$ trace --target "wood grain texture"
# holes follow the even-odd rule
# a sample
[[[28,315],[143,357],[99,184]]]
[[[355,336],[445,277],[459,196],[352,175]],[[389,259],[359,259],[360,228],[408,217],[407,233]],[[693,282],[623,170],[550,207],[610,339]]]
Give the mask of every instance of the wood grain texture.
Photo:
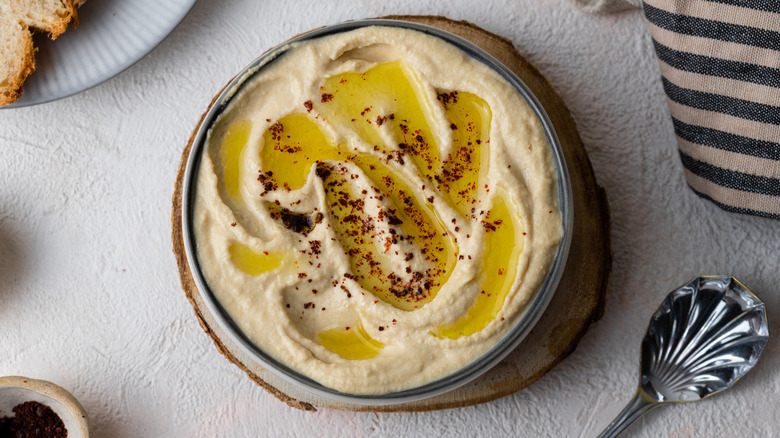
[[[510,355],[480,378],[454,391],[421,401],[389,406],[365,406],[332,402],[290,385],[260,366],[233,343],[206,308],[192,278],[183,245],[181,207],[184,170],[198,124],[183,152],[173,195],[172,239],[183,288],[203,329],[211,337],[219,352],[245,372],[251,380],[288,405],[303,410],[314,410],[319,407],[359,411],[425,411],[461,407],[487,402],[513,393],[531,385],[570,354],[592,323],[601,317],[605,306],[612,261],[609,209],[605,192],[597,183],[592,167],[568,108],[549,83],[513,46],[510,41],[464,21],[454,21],[438,16],[390,16],[385,18],[411,21],[440,28],[469,40],[489,53],[518,75],[542,103],[558,135],[572,182],[574,213],[573,236],[569,257],[558,289],[546,311],[532,331]]]

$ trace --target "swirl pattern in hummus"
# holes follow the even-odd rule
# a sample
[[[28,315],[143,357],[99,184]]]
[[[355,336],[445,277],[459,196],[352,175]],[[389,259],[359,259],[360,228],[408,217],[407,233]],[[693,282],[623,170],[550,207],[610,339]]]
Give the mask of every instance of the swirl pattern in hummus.
[[[494,347],[521,316],[524,306],[544,280],[562,234],[552,156],[541,123],[519,94],[495,72],[435,37],[399,28],[369,27],[299,44],[249,79],[212,127],[197,178],[194,220],[198,258],[209,287],[244,334],[275,359],[332,389],[353,394],[381,394],[419,386],[457,371]]]

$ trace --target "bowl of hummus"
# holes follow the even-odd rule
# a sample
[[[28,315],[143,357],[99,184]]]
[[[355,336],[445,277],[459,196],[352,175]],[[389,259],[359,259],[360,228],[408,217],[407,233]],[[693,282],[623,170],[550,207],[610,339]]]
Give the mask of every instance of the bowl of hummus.
[[[478,377],[510,353],[531,330],[553,296],[567,259],[572,223],[571,189],[561,149],[549,119],[532,93],[511,71],[473,44],[439,29],[396,20],[363,20],[325,27],[295,38],[267,52],[241,71],[216,99],[198,127],[184,173],[182,224],[186,256],[200,295],[221,326],[243,351],[277,376],[316,395],[340,402],[375,405],[409,402],[447,392]]]

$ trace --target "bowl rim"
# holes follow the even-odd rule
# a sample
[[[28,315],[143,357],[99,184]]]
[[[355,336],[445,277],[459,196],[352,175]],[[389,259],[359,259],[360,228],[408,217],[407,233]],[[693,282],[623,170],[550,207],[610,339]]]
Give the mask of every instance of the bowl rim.
[[[561,145],[552,123],[542,105],[524,82],[511,70],[485,51],[464,38],[431,26],[395,19],[365,19],[339,23],[315,29],[297,36],[267,51],[242,69],[221,91],[198,125],[186,163],[183,178],[181,221],[184,247],[190,273],[201,297],[214,318],[240,350],[280,379],[302,390],[335,402],[372,406],[389,405],[413,402],[443,394],[472,381],[486,372],[512,352],[536,324],[553,297],[563,273],[571,243],[573,223],[573,204],[571,184]],[[332,389],[298,372],[273,358],[249,340],[220,304],[204,278],[196,255],[192,209],[194,202],[196,178],[210,129],[232,99],[258,72],[301,42],[372,26],[393,27],[414,30],[436,37],[458,48],[470,57],[494,70],[520,94],[539,119],[550,147],[556,172],[559,206],[562,222],[563,234],[545,278],[515,324],[504,337],[486,352],[467,365],[452,373],[420,386],[396,392],[376,395],[349,394]]]

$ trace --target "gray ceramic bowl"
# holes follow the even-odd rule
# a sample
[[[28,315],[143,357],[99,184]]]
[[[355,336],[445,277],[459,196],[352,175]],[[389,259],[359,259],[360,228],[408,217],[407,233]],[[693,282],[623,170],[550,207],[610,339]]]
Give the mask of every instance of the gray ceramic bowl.
[[[13,417],[12,409],[19,404],[30,401],[35,401],[51,408],[62,420],[70,438],[86,438],[90,436],[86,412],[79,402],[67,391],[59,386],[47,381],[18,376],[0,377],[0,417]]]
[[[398,20],[373,19],[341,23],[321,28],[292,39],[261,56],[237,74],[217,98],[198,128],[187,163],[183,183],[182,227],[187,258],[194,280],[205,303],[218,322],[240,348],[264,367],[282,379],[318,396],[338,402],[367,405],[385,405],[412,402],[444,393],[463,385],[483,374],[509,354],[531,330],[548,305],[556,289],[563,272],[571,240],[572,224],[572,203],[570,182],[561,147],[551,122],[540,103],[527,87],[513,72],[477,46],[457,36],[433,27]],[[291,44],[353,30],[368,26],[387,26],[416,30],[441,39],[457,47],[474,59],[492,68],[508,81],[527,102],[540,120],[551,148],[558,179],[558,191],[564,234],[543,284],[536,292],[515,327],[493,348],[470,364],[450,375],[422,386],[398,392],[374,396],[347,394],[328,388],[275,360],[252,343],[238,328],[210,290],[201,272],[196,254],[192,218],[194,202],[195,180],[209,129],[240,89],[256,74],[290,49]]]

